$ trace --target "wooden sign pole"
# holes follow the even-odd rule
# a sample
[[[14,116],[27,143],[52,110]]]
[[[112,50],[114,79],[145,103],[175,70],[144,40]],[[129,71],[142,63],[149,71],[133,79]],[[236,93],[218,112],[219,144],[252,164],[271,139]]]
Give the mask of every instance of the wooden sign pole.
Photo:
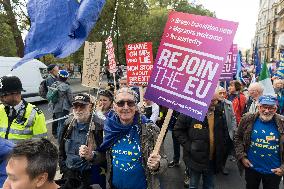
[[[143,87],[141,86],[139,86],[140,99],[139,99],[141,104],[142,103],[143,103],[144,98],[144,94]]]
[[[115,72],[113,73],[114,83],[114,93],[115,95],[117,90],[116,85],[116,81]]]
[[[159,135],[156,142],[153,152],[153,154],[159,154],[160,148],[162,144],[163,140],[167,130],[169,122],[171,118],[173,111],[172,109],[168,109],[164,122]]]

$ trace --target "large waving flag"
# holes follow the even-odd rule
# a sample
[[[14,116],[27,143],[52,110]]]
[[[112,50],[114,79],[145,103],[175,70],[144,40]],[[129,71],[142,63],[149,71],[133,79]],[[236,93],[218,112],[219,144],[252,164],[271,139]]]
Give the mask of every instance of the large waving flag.
[[[259,83],[261,83],[262,84],[264,88],[263,95],[275,95],[275,92],[271,81],[271,77],[269,73],[269,70],[268,70],[266,62],[264,62],[262,68],[259,78]]]
[[[254,58],[255,72],[256,76],[258,76],[260,74],[261,70],[261,65],[259,59],[258,48],[257,41],[256,43],[254,53]]]
[[[78,50],[83,43],[96,22],[105,3],[105,0],[81,0],[81,2],[78,0],[29,0],[27,7],[28,12],[31,22],[31,28],[25,40],[25,55],[18,63],[14,65],[12,69],[14,69],[26,62],[34,58],[38,58],[47,54],[52,54],[56,57],[63,58]]]

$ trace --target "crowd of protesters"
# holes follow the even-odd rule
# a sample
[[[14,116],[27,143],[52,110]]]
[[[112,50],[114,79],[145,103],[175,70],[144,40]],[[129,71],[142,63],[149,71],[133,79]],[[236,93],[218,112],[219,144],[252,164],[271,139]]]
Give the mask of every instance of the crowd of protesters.
[[[73,188],[88,189],[98,182],[101,188],[126,189],[157,189],[162,188],[159,177],[168,168],[179,167],[181,158],[186,166],[184,177],[184,187],[192,189],[198,188],[202,177],[202,188],[207,189],[215,187],[215,175],[220,172],[225,175],[230,174],[226,168],[226,163],[229,156],[236,161],[241,174],[245,173],[246,189],[258,189],[261,181],[264,189],[278,189],[284,172],[283,146],[284,140],[284,80],[279,78],[273,78],[274,95],[263,94],[264,86],[257,82],[246,83],[235,80],[217,86],[206,115],[204,121],[200,121],[183,114],[174,111],[169,124],[169,130],[172,134],[173,144],[173,159],[169,163],[162,144],[159,153],[152,153],[164,118],[166,109],[147,99],[140,103],[140,93],[138,87],[128,87],[126,77],[121,77],[117,91],[100,90],[96,101],[90,94],[82,93],[72,96],[72,92],[67,81],[69,75],[67,71],[58,69],[56,65],[49,66],[50,76],[46,81],[47,89],[46,95],[51,96],[50,88],[56,89],[57,97],[52,97],[50,103],[54,119],[60,119],[53,126],[52,133],[58,141],[59,151],[47,139],[47,132],[43,113],[36,107],[21,99],[22,84],[18,78],[9,76],[1,77],[0,99],[3,103],[0,107],[0,144],[1,148],[0,159],[0,182],[4,189],[62,188],[66,189]],[[54,176],[58,162],[63,177],[54,183]],[[180,146],[183,146],[183,158],[180,157]],[[66,119],[71,111],[70,117]]]

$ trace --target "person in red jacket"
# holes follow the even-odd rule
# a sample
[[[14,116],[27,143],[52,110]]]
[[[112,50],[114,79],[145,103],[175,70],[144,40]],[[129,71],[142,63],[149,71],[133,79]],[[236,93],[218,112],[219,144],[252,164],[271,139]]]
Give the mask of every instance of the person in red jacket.
[[[228,100],[230,100],[231,101],[233,105],[233,109],[236,117],[237,125],[238,125],[242,116],[242,114],[244,110],[246,103],[246,98],[242,92],[241,94],[241,90],[242,86],[240,82],[236,80],[232,80],[234,81],[231,81],[228,90],[229,88],[229,93]]]

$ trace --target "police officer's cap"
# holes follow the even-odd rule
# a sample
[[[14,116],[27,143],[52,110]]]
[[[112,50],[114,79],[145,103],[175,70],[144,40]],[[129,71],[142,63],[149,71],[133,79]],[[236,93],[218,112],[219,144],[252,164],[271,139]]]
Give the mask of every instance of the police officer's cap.
[[[15,92],[26,91],[24,90],[23,89],[22,84],[19,78],[15,76],[4,76],[0,77],[0,96],[3,96],[10,93]]]

